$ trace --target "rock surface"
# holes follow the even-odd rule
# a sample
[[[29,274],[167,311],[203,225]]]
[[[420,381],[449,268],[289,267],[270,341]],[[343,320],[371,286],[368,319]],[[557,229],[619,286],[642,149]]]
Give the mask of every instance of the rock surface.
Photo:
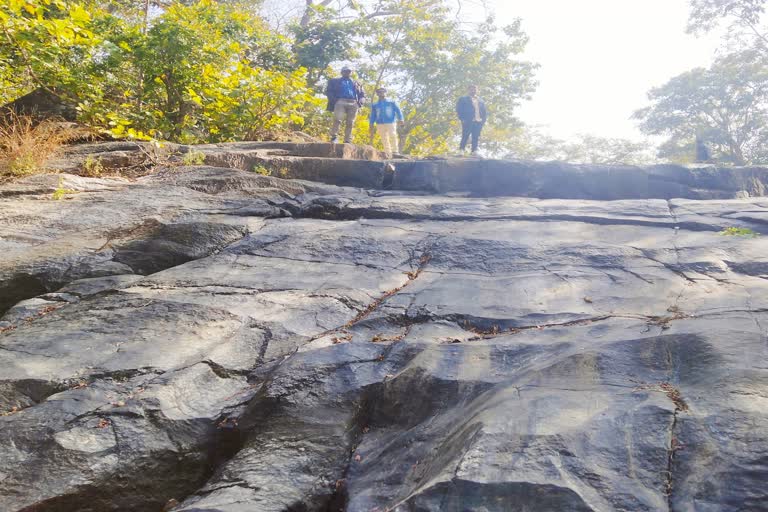
[[[730,226],[767,233],[768,198],[697,200],[682,198],[599,200],[556,198],[455,196],[342,187],[204,166],[170,168],[135,181],[47,175],[0,187],[0,310],[0,511],[352,511],[486,511],[768,511],[768,243],[764,236],[726,236],[719,233]],[[589,171],[574,179],[582,195],[591,189]],[[50,198],[62,178],[69,193],[59,202]]]
[[[386,155],[370,147],[347,144],[256,142],[248,142],[202,145],[193,147],[168,144],[158,148],[147,143],[116,142],[78,145],[68,149],[60,159],[50,162],[51,169],[81,174],[88,159],[104,168],[134,172],[162,164],[178,164],[185,161],[185,155],[193,153],[207,165],[270,173],[276,177],[315,181],[333,185],[434,193],[462,193],[480,197],[502,196],[598,200],[644,199],[727,199],[765,196],[768,189],[768,169],[755,167],[735,167],[660,165],[641,167],[633,166],[577,165],[559,162],[541,162],[448,157],[442,158],[385,160]]]

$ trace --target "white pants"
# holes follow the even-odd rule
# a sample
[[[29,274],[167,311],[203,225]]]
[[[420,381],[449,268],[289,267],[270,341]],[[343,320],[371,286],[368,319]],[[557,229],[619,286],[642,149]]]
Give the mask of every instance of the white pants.
[[[376,125],[378,133],[382,141],[384,151],[389,154],[398,153],[399,151],[399,145],[397,131],[397,126],[394,122],[390,124],[378,124]]]

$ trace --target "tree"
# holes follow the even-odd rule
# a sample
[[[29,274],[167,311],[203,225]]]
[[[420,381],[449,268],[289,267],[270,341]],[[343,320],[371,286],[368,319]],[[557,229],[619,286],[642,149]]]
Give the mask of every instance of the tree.
[[[391,96],[401,104],[406,117],[404,129],[400,130],[401,148],[413,154],[438,153],[448,151],[453,146],[459,130],[454,111],[457,97],[465,93],[467,86],[475,81],[481,88],[481,93],[492,106],[493,133],[502,135],[502,129],[510,131],[521,124],[514,114],[521,101],[529,98],[536,85],[533,77],[536,66],[517,58],[528,42],[518,19],[507,27],[498,27],[491,18],[483,23],[464,24],[457,16],[462,2],[453,0],[303,0],[296,23],[291,31],[295,38],[294,50],[298,64],[309,68],[309,84],[319,91],[326,80],[335,75],[333,67],[343,63],[354,64],[370,98],[378,85],[389,87]],[[318,115],[313,118],[309,133],[325,133],[327,120]],[[362,129],[354,142],[367,143],[367,129]],[[357,122],[363,128],[365,112],[361,112]]]
[[[506,27],[498,27],[491,18],[468,31],[454,16],[443,0],[390,0],[378,2],[377,16],[369,17],[366,33],[370,34],[364,48],[365,61],[358,66],[371,91],[381,84],[388,86],[400,102],[405,114],[405,125],[400,134],[402,147],[406,152],[417,154],[445,152],[452,147],[458,132],[458,121],[455,114],[455,104],[458,97],[466,93],[467,85],[476,84],[491,110],[491,124],[509,129],[522,125],[514,113],[522,101],[529,98],[536,86],[534,75],[536,65],[518,59],[528,40],[518,19]]]
[[[747,37],[765,50],[768,46],[768,30],[761,23],[761,19],[765,11],[766,0],[691,0],[691,11],[689,17],[688,31],[693,33],[710,31],[723,22],[730,22],[730,33],[737,37]]]
[[[560,161],[587,164],[622,165],[643,165],[653,163],[653,159],[650,153],[650,147],[647,143],[631,141],[623,138],[609,138],[586,134],[579,134],[575,140],[564,140],[553,137],[534,127],[527,126],[515,130],[505,142],[504,147],[509,152],[504,158],[546,161]],[[497,148],[496,153],[501,149]]]
[[[607,137],[585,134],[579,134],[576,141],[564,143],[561,147],[562,160],[577,163],[608,165],[640,165],[652,163],[653,159],[650,153],[648,144],[621,138]]]
[[[117,136],[150,137],[185,142],[221,141],[260,137],[302,125],[308,113],[318,110],[320,104],[313,91],[306,87],[306,71],[294,65],[288,40],[270,31],[264,22],[247,9],[242,9],[236,4],[203,0],[192,2],[167,2],[148,20],[135,14],[140,2],[116,0],[109,4],[110,10],[58,0],[13,0],[0,4],[0,13],[4,39],[0,39],[0,76],[6,101],[11,101],[31,88],[42,87],[77,104],[80,120]]]
[[[119,32],[124,38],[110,47],[113,60],[135,70],[133,74],[144,78],[119,87],[107,87],[115,82],[109,70],[104,69],[100,80],[102,94],[81,102],[84,118],[92,123],[113,125],[112,134],[147,135],[183,142],[225,141],[266,135],[269,131],[303,123],[304,111],[318,108],[313,92],[306,88],[304,69],[291,70],[287,41],[271,33],[260,19],[231,5],[203,0],[190,5],[175,2],[153,21],[147,31],[125,30]]]
[[[702,137],[711,146],[713,159],[738,165],[765,162],[765,147],[768,142],[768,68],[765,56],[754,49],[718,58],[709,69],[697,68],[673,78],[663,86],[653,89],[649,92],[650,106],[635,112],[634,117],[641,121],[641,130],[648,134],[668,136],[667,140],[660,149],[659,156],[678,159],[685,155],[693,155],[696,136]]]
[[[0,104],[4,104],[38,87],[58,95],[65,95],[69,88],[83,79],[83,72],[93,58],[93,50],[100,42],[100,38],[93,32],[93,21],[91,13],[80,4],[63,0],[15,0],[0,3],[0,77]]]
[[[328,73],[330,64],[342,60],[350,60],[357,55],[356,48],[356,39],[361,28],[357,20],[338,20],[338,11],[323,5],[311,5],[307,4],[307,8],[301,22],[292,26],[291,31],[294,38],[293,51],[297,64],[309,70],[308,85],[318,88],[318,83],[323,75]]]
[[[35,87],[45,87],[76,102],[80,120],[119,136],[152,137],[184,142],[222,141],[265,136],[299,126],[313,134],[326,130],[318,93],[324,78],[329,78],[331,66],[342,60],[355,64],[370,96],[377,85],[387,85],[406,113],[402,147],[415,154],[445,152],[454,144],[459,130],[453,107],[471,82],[479,85],[493,115],[487,133],[502,148],[508,134],[521,125],[515,114],[516,108],[535,90],[535,65],[518,59],[527,42],[519,21],[499,28],[492,19],[471,26],[459,21],[451,0],[303,0],[290,37],[274,33],[256,13],[260,0],[81,0],[83,5],[64,0],[8,0],[0,5],[3,33],[0,39],[0,86],[7,102]],[[356,121],[362,129],[359,142],[365,142],[365,111]]]

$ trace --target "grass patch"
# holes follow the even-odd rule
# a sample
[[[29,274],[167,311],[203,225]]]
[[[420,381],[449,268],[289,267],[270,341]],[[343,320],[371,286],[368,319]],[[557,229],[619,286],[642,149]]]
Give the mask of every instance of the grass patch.
[[[88,134],[84,128],[75,128],[54,120],[45,120],[39,121],[30,116],[18,115],[12,112],[7,112],[0,119],[0,180],[5,180],[37,174],[44,171],[43,166],[48,159],[63,145],[73,140],[82,138]]]
[[[205,161],[205,154],[201,151],[194,150],[190,150],[183,155],[182,160],[183,165],[188,166],[196,166],[203,165]]]
[[[723,236],[733,236],[756,237],[760,234],[748,228],[728,227],[718,233]]]
[[[67,195],[74,194],[78,193],[78,191],[70,189],[65,189],[63,183],[63,178],[59,179],[58,187],[54,191],[52,195],[52,200],[59,200],[64,199]]]

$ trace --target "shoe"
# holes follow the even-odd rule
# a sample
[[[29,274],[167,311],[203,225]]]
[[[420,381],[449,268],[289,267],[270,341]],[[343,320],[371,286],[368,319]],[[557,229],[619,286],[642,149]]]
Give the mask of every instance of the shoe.
[[[353,142],[352,141],[347,139],[345,139],[344,142],[345,144],[349,144]]]
[[[338,138],[336,137],[331,137],[330,142],[334,144],[338,142]]]

